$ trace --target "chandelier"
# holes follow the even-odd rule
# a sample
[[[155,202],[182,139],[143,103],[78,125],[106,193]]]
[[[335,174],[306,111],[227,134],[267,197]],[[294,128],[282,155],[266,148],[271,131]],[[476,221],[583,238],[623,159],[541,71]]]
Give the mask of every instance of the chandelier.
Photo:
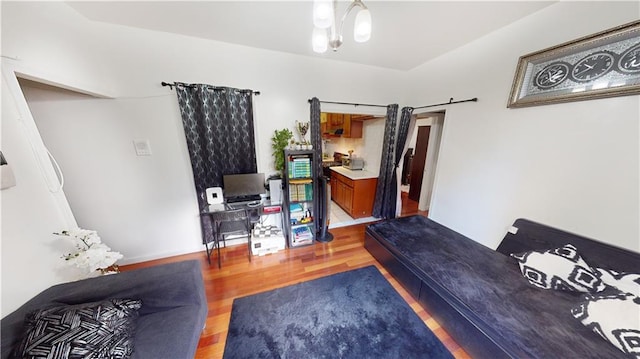
[[[354,7],[361,7],[356,15],[354,29],[354,40],[361,43],[369,40],[371,36],[372,23],[370,11],[361,0],[354,0],[350,3],[341,19],[339,24],[337,24],[336,9],[337,11],[337,0],[314,0],[313,7],[313,17],[314,27],[312,39],[313,50],[318,53],[324,53],[329,46],[336,52],[343,42],[343,38],[342,34],[344,22],[347,16]]]

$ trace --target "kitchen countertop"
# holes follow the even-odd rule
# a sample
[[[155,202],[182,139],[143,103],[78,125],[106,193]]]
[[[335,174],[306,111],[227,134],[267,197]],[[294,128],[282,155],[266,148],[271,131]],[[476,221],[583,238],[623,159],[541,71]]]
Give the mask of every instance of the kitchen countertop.
[[[378,174],[364,170],[352,170],[345,168],[341,166],[333,166],[329,168],[333,171],[353,180],[360,180],[367,179],[378,178]]]

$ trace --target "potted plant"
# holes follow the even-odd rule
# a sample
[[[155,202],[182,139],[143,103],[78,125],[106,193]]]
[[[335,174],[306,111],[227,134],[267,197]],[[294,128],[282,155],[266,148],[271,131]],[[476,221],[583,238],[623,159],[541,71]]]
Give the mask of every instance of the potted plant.
[[[287,146],[289,144],[289,140],[293,138],[293,133],[289,129],[285,129],[279,130],[275,130],[271,140],[272,140],[272,145],[274,160],[274,166],[277,171],[282,174],[284,167],[284,150]]]

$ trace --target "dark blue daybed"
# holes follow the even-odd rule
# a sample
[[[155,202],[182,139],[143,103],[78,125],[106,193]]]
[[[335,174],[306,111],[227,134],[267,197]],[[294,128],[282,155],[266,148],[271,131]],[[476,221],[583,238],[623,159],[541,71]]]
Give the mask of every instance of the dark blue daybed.
[[[572,317],[571,312],[580,296],[574,293],[532,287],[522,275],[516,261],[508,254],[537,249],[548,249],[570,243],[576,246],[591,265],[620,271],[637,272],[640,254],[618,248],[519,218],[514,224],[518,234],[507,233],[496,252],[458,233],[422,216],[411,216],[375,223],[366,228],[365,247],[421,304],[469,354],[477,358],[627,358],[624,354]]]

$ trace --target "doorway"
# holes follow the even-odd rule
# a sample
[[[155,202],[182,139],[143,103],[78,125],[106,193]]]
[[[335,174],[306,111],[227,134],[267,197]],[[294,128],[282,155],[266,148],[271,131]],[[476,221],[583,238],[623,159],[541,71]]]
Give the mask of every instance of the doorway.
[[[343,172],[378,177],[381,157],[381,140],[384,136],[386,117],[376,113],[366,114],[356,114],[345,109],[331,111],[321,110],[321,121],[323,164],[324,175],[329,178],[329,192],[334,194],[329,203],[329,228],[331,229],[361,223],[371,222],[377,219],[369,215],[353,215],[357,212],[353,204],[354,198],[369,197],[368,193],[362,196],[362,189],[347,191],[345,186],[339,186],[337,181],[333,181],[336,177],[335,172],[344,174],[347,179],[351,177]],[[358,159],[359,163],[356,169],[350,170],[342,168],[342,162],[344,158]],[[335,128],[340,125],[342,119],[342,128]],[[362,209],[362,204],[358,208]]]
[[[412,127],[409,131],[409,138],[405,147],[406,151],[403,166],[410,167],[401,171],[407,175],[405,176],[406,182],[400,187],[403,194],[403,198],[418,202],[418,208],[421,212],[429,210],[434,186],[438,155],[441,142],[442,130],[444,125],[445,111],[442,112],[434,112],[415,114],[415,121]]]
[[[408,198],[414,201],[419,202],[422,186],[422,182],[424,173],[428,147],[430,131],[431,125],[427,126],[418,126],[417,139],[415,147],[415,153],[411,162],[411,166],[409,169],[409,187]]]
[[[88,101],[96,98],[90,95],[41,82],[18,77],[18,83],[34,125],[48,155],[47,166],[54,168],[58,188],[57,190],[64,194],[64,200],[67,204],[75,226],[79,223],[87,223],[85,220],[87,211],[81,209],[93,206],[92,197],[87,195],[91,190],[94,182],[80,184],[78,173],[91,171],[85,164],[80,165],[78,158],[82,158],[70,143],[79,143],[78,137],[83,136],[83,128],[75,125],[73,110],[69,109],[69,101]],[[83,154],[87,158],[92,149],[84,149]]]

